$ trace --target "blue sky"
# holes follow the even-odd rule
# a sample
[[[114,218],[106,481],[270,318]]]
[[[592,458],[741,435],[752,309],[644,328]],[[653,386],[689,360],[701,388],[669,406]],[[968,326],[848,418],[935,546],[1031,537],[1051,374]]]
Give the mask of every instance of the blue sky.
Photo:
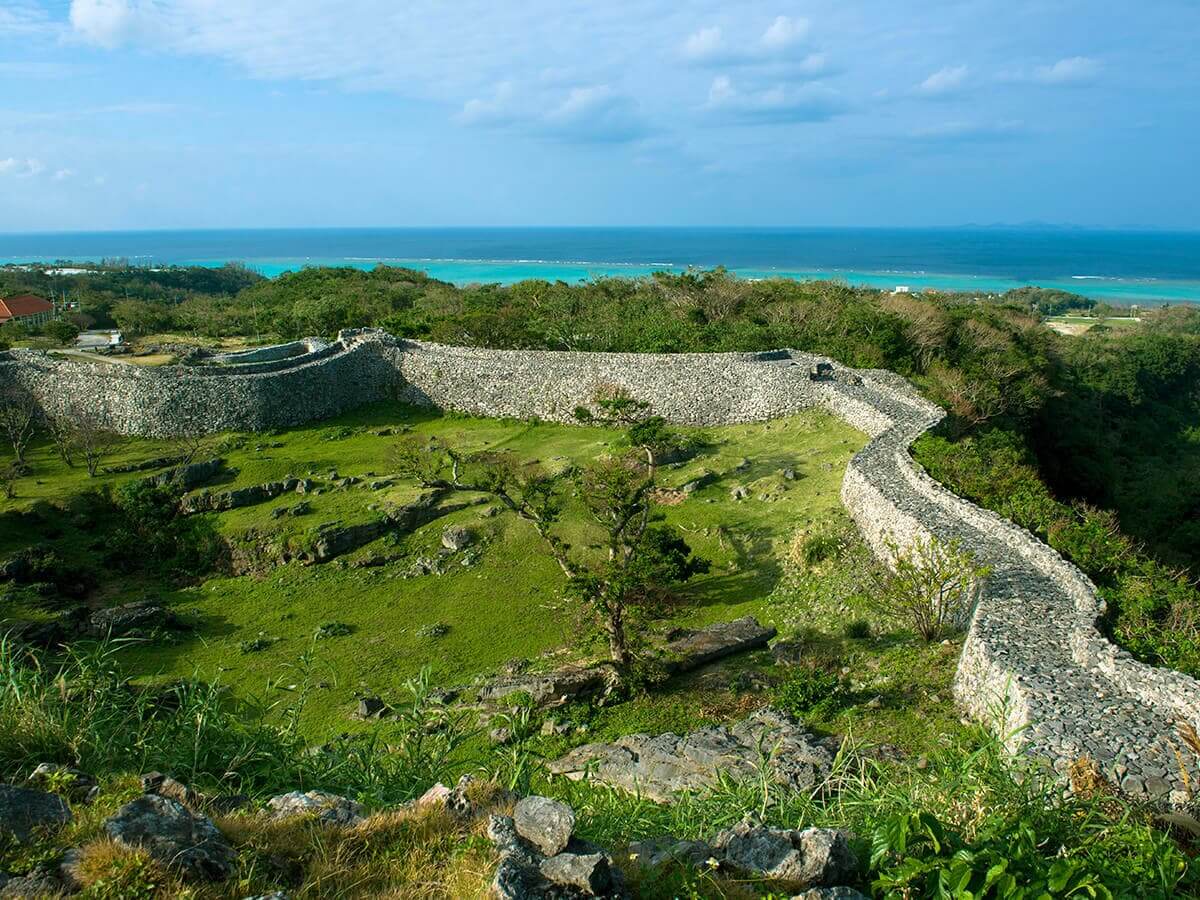
[[[1193,0],[724,0],[43,0],[0,0],[0,231],[261,226],[621,224],[918,225],[1039,221],[1104,226],[1200,227],[1200,4]]]

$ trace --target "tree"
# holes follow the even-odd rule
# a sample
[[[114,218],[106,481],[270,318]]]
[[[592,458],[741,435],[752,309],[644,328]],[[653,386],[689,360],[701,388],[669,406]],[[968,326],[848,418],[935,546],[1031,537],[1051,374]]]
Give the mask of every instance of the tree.
[[[693,556],[686,542],[668,527],[653,525],[654,472],[636,456],[603,459],[581,469],[552,474],[538,465],[522,464],[507,452],[462,453],[436,440],[424,442],[412,437],[401,440],[393,457],[397,470],[427,487],[487,493],[535,529],[566,576],[569,589],[593,615],[608,640],[610,659],[621,668],[631,663],[630,615],[634,610],[652,611],[663,603],[671,587],[708,568],[705,562]],[[575,486],[591,518],[604,529],[606,552],[600,560],[574,549],[557,530],[570,488]]]
[[[68,346],[74,343],[79,334],[79,328],[73,323],[66,319],[59,318],[47,323],[43,328],[43,333],[61,346]]]
[[[47,414],[45,418],[46,428],[54,444],[56,451],[63,463],[69,467],[74,467],[75,437],[75,430],[74,425],[69,416],[61,414]]]
[[[595,392],[592,402],[597,411],[584,406],[577,407],[574,412],[576,419],[583,423],[593,423],[624,428],[631,446],[640,450],[646,456],[646,463],[652,475],[659,462],[667,455],[685,449],[689,444],[684,435],[669,427],[664,418],[654,414],[650,403],[637,399],[625,388],[615,385],[603,385]]]
[[[83,457],[89,476],[94,478],[98,473],[101,462],[124,443],[124,438],[102,424],[94,412],[87,410],[70,415],[71,427],[71,444]]]
[[[23,473],[27,467],[25,456],[26,450],[37,430],[39,414],[39,407],[31,393],[20,385],[10,384],[0,390],[0,431],[11,445],[14,457],[13,465]]]
[[[888,545],[892,560],[892,573],[882,577],[876,591],[877,603],[886,617],[914,628],[923,639],[931,642],[950,630],[961,630],[968,623],[978,591],[989,570],[976,564],[971,554],[961,548],[957,540],[944,543],[932,536],[916,538],[910,547],[903,550],[893,542]]]

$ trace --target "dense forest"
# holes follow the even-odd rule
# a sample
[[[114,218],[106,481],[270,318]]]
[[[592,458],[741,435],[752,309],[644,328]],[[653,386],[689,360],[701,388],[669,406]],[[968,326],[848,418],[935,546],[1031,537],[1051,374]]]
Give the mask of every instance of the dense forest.
[[[753,350],[793,347],[826,354],[853,366],[886,368],[901,373],[951,413],[939,432],[920,441],[914,452],[931,473],[963,494],[1001,512],[1050,542],[1095,578],[1109,602],[1113,636],[1147,660],[1200,673],[1200,598],[1190,574],[1200,570],[1200,308],[1176,307],[1145,312],[1139,327],[1111,329],[1101,324],[1078,336],[1059,336],[1044,326],[1044,316],[1097,306],[1079,295],[1029,288],[987,298],[954,294],[890,294],[834,282],[738,279],[720,269],[629,279],[600,279],[577,285],[541,281],[457,287],[405,268],[311,268],[267,281],[244,267],[151,269],[111,265],[88,275],[55,276],[0,268],[0,293],[29,289],[81,302],[80,325],[117,325],[130,336],[169,333],[211,338],[242,335],[262,341],[332,333],[344,327],[380,326],[398,335],[450,343],[507,348],[658,352]]]

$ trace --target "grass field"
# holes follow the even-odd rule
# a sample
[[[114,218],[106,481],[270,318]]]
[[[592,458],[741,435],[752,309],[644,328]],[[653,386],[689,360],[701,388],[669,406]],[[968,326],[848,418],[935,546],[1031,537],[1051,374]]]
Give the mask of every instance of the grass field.
[[[436,682],[452,685],[495,670],[507,660],[568,653],[581,629],[580,615],[563,594],[564,578],[527,524],[506,513],[484,518],[485,504],[458,511],[399,540],[385,537],[327,565],[289,563],[263,574],[213,578],[174,588],[143,577],[101,571],[95,603],[113,603],[159,596],[197,627],[176,641],[135,647],[122,654],[131,672],[140,676],[220,678],[239,697],[272,700],[267,683],[282,677],[304,652],[314,646],[320,684],[306,712],[306,728],[314,732],[341,730],[359,693],[394,694],[403,680],[429,664]],[[846,459],[864,443],[861,435],[821,411],[775,422],[713,429],[708,447],[685,464],[661,471],[660,482],[675,488],[707,469],[718,479],[676,505],[663,505],[663,517],[684,529],[694,549],[714,565],[687,585],[678,624],[703,624],[751,614],[784,626],[785,613],[769,601],[781,577],[779,550],[797,529],[840,515],[838,493]],[[276,543],[303,543],[320,523],[353,524],[379,516],[374,508],[406,503],[417,494],[417,486],[400,481],[373,491],[369,484],[388,475],[388,453],[396,438],[375,433],[385,431],[436,435],[467,449],[503,449],[553,467],[592,459],[615,446],[620,436],[604,429],[456,417],[387,405],[371,407],[326,423],[269,435],[228,435],[219,441],[232,475],[208,489],[225,490],[293,476],[313,478],[320,491],[211,515],[220,532],[234,543],[261,534]],[[32,452],[33,475],[21,480],[0,526],[0,553],[10,553],[35,538],[14,513],[42,501],[61,502],[86,489],[143,475],[106,475],[90,480],[80,466],[67,469],[45,445]],[[445,574],[408,576],[415,558],[435,556],[445,525],[466,524],[476,535],[475,546],[446,560]],[[95,567],[86,535],[65,522],[51,543],[71,562]],[[168,443],[139,440],[128,443],[108,465],[150,458],[170,451]],[[571,509],[563,525],[576,545],[592,541],[580,510]],[[313,632],[330,621],[349,625],[350,635],[313,642]],[[306,515],[274,519],[270,510],[305,499],[312,508]],[[355,568],[354,560],[375,553],[398,557],[382,567]],[[749,487],[751,499],[735,502],[729,492],[735,484]],[[362,478],[351,487],[333,487],[329,476]],[[448,627],[441,637],[425,636],[421,628],[437,623]],[[258,638],[266,649],[243,653],[242,645]],[[795,469],[795,480],[784,479],[784,468]]]

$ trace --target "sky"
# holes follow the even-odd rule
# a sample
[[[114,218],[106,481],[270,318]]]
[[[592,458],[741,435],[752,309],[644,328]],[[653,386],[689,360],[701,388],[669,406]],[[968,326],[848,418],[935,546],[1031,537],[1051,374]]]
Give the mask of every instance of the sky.
[[[913,226],[1042,222],[1104,227],[1200,228],[1200,1],[1182,0],[496,0],[0,0],[0,231],[321,226],[587,225],[858,225]]]

